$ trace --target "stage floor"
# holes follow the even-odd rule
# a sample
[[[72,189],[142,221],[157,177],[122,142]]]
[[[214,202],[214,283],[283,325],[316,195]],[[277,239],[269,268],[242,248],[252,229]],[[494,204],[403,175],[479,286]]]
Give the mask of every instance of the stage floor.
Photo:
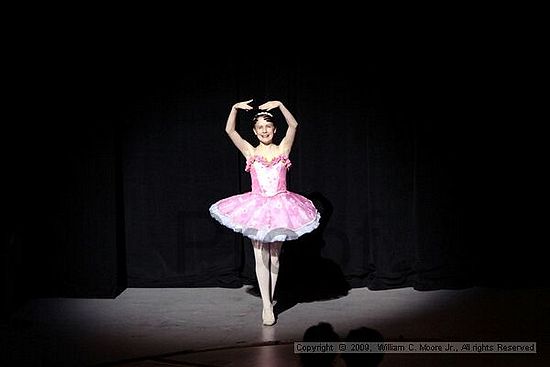
[[[550,363],[550,289],[501,289],[476,287],[458,290],[417,291],[411,288],[375,291],[366,288],[352,289],[348,295],[336,299],[296,304],[280,313],[275,326],[263,326],[261,322],[261,300],[242,287],[237,289],[211,288],[128,288],[115,299],[50,298],[30,300],[2,326],[2,365],[9,366],[299,366],[299,355],[293,352],[294,341],[300,341],[306,328],[322,321],[330,323],[342,338],[352,329],[364,326],[378,330],[387,341],[478,342],[537,342],[537,354],[447,354],[441,353],[419,354],[386,354],[379,366],[425,366],[429,363],[435,366],[542,366]]]

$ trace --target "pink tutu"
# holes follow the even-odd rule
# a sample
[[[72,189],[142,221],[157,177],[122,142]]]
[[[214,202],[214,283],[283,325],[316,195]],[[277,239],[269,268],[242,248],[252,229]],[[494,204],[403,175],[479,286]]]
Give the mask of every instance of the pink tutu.
[[[291,164],[289,158],[285,155],[279,155],[269,162],[263,157],[257,155],[248,159],[245,171],[250,172],[253,191],[223,199],[211,205],[209,209],[211,216],[223,225],[252,239],[264,242],[286,241],[293,240],[304,234],[312,231],[319,226],[320,214],[310,200],[298,194],[286,190],[286,173]]]

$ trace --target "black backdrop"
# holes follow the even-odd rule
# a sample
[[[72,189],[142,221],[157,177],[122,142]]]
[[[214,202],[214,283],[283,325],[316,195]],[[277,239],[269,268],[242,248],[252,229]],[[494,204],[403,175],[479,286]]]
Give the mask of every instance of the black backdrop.
[[[425,74],[433,65],[378,64],[366,57],[341,62],[321,61],[316,57],[280,57],[262,54],[211,66],[197,65],[163,85],[164,89],[132,106],[126,118],[123,163],[129,283],[135,286],[239,285],[238,275],[252,275],[246,266],[249,242],[221,227],[208,216],[208,206],[215,200],[250,189],[250,181],[243,160],[223,131],[227,114],[233,102],[254,98],[257,104],[272,99],[281,99],[296,116],[300,124],[298,137],[291,157],[294,163],[289,175],[289,188],[305,195],[318,195],[332,207],[333,211],[323,233],[322,255],[336,263],[353,285],[383,288],[415,285],[420,288],[447,286],[462,282],[469,269],[460,237],[461,220],[458,200],[462,189],[455,147],[462,132],[452,119],[452,111],[444,111],[434,98],[434,76]],[[248,116],[243,113],[238,129],[253,143]],[[284,122],[279,128],[279,139],[284,133]],[[289,242],[288,247],[300,245]]]
[[[24,298],[39,296],[114,297],[126,287],[237,287],[255,281],[249,241],[216,223],[208,214],[208,205],[221,198],[249,190],[250,182],[243,160],[225,134],[224,125],[232,103],[254,97],[256,105],[271,99],[281,99],[299,121],[299,129],[291,157],[293,164],[288,177],[289,189],[312,198],[323,214],[323,225],[314,234],[284,245],[280,289],[338,292],[353,286],[380,289],[411,286],[421,290],[462,287],[478,284],[522,285],[538,283],[538,246],[531,243],[503,243],[510,220],[500,223],[502,205],[494,206],[494,192],[501,192],[486,163],[495,155],[491,142],[484,140],[491,127],[478,123],[479,74],[485,66],[463,54],[440,48],[434,53],[415,47],[385,51],[345,49],[290,53],[260,48],[229,53],[181,49],[169,53],[165,45],[112,43],[74,49],[69,59],[53,57],[26,69],[32,88],[19,84],[11,90],[17,117],[7,126],[5,212],[8,216],[4,233],[4,304],[11,308]],[[238,129],[246,139],[253,140],[246,112],[239,120]],[[280,118],[278,140],[284,135],[285,125]]]

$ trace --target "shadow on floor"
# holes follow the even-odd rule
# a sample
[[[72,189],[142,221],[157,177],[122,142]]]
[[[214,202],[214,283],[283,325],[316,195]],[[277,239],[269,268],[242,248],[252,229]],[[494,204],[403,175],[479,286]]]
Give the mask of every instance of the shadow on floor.
[[[274,308],[275,314],[278,315],[300,303],[336,299],[347,295],[351,287],[337,263],[322,256],[322,249],[327,245],[324,239],[324,233],[333,211],[333,205],[321,193],[311,193],[304,195],[312,201],[321,214],[321,220],[318,228],[312,232],[304,235],[288,244],[284,245],[281,252],[279,275],[274,297],[277,302]],[[261,297],[257,283],[246,291],[257,297]]]

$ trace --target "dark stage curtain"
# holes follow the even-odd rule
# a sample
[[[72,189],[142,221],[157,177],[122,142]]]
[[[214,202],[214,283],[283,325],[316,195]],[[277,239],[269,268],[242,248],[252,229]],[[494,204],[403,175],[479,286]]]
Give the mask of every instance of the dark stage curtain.
[[[244,170],[244,161],[223,130],[232,103],[253,98],[256,105],[271,99],[281,99],[295,115],[299,123],[298,135],[291,155],[293,165],[288,175],[289,189],[311,198],[323,213],[323,224],[316,234],[285,244],[281,261],[281,280],[315,279],[320,288],[328,275],[350,286],[383,289],[411,286],[421,290],[469,285],[473,272],[468,241],[463,237],[461,199],[465,189],[461,182],[463,173],[458,148],[464,136],[463,128],[446,96],[439,95],[450,88],[446,83],[457,82],[438,75],[444,68],[437,61],[377,58],[368,55],[336,61],[314,57],[240,57],[217,62],[191,63],[183,70],[171,69],[141,88],[148,93],[131,102],[123,119],[123,156],[124,194],[129,286],[137,287],[238,286],[255,280],[249,240],[221,226],[209,216],[208,205],[222,198],[250,190],[250,178]],[[247,114],[242,112],[237,125],[241,135],[256,145]],[[279,113],[278,139],[282,138],[287,127]]]
[[[213,221],[207,208],[218,199],[250,190],[250,175],[244,171],[245,162],[223,131],[231,104],[254,97],[254,105],[273,99],[282,100],[299,122],[288,179],[289,189],[311,198],[322,213],[322,224],[315,232],[283,246],[278,292],[300,294],[303,300],[342,295],[351,287],[367,287],[374,290],[404,287],[425,290],[487,284],[531,286],[544,283],[541,247],[531,234],[533,214],[517,204],[530,194],[522,183],[528,169],[520,155],[525,142],[506,130],[481,107],[495,87],[487,76],[494,66],[450,50],[425,53],[421,50],[363,51],[345,49],[284,54],[243,49],[241,53],[201,52],[162,45],[124,45],[114,42],[73,50],[70,58],[56,58],[28,68],[27,83],[14,83],[10,98],[16,116],[6,128],[4,155],[7,188],[4,193],[3,306],[11,309],[23,299],[34,296],[60,296],[114,297],[126,287],[238,287],[255,281],[250,241]],[[239,116],[238,131],[255,145],[248,113]],[[280,113],[277,143],[286,130]]]
[[[119,136],[118,129],[109,116],[94,112],[93,103],[85,98],[76,100],[63,93],[56,93],[57,100],[47,97],[48,105],[38,102],[41,112],[46,117],[38,117],[33,113],[38,106],[32,106],[32,113],[13,124],[5,144],[11,148],[4,168],[10,173],[6,176],[3,206],[7,219],[4,223],[5,276],[8,284],[10,302],[18,303],[30,296],[113,297],[126,287],[125,249],[121,183]]]

